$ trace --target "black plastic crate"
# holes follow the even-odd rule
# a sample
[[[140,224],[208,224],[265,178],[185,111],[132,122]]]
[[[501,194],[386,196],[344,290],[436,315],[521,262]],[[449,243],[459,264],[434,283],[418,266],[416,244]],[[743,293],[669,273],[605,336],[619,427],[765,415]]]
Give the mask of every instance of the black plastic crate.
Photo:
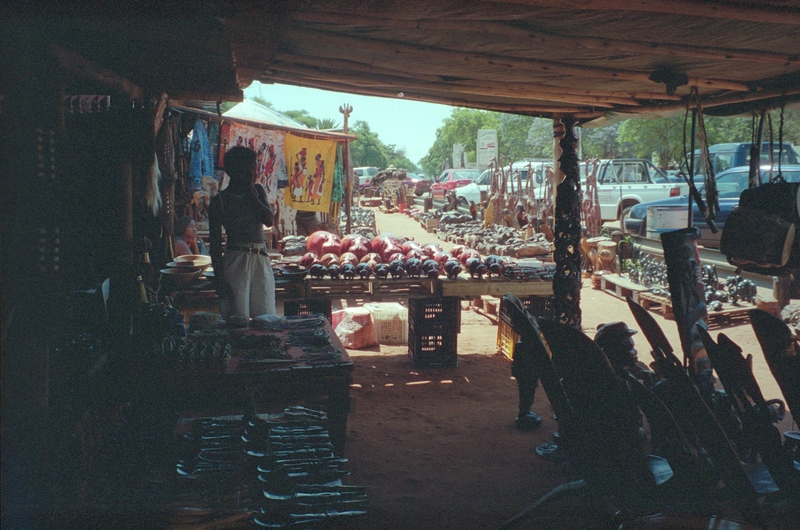
[[[331,301],[326,299],[308,299],[310,300],[290,301],[286,301],[283,303],[284,309],[284,316],[307,315],[316,313],[323,314],[330,322],[331,320],[332,310]]]
[[[552,318],[552,312],[550,300],[550,297],[534,296],[528,296],[530,297],[520,298],[526,310],[530,312],[536,317]],[[506,305],[501,298],[501,302],[499,311],[500,317],[504,318],[510,324],[510,319]]]
[[[420,299],[409,299],[409,355],[415,366],[443,366],[453,367],[457,366],[457,340],[460,327],[460,300],[456,298],[422,298]]]

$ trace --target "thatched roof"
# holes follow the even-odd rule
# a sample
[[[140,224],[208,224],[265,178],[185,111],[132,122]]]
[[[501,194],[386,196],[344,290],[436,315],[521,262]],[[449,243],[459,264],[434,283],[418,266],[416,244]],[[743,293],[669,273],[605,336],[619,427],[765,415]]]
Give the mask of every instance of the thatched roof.
[[[45,10],[47,38],[60,48],[120,75],[148,92],[166,91],[172,98],[240,100],[243,89],[255,80],[381,96],[548,117],[571,113],[583,122],[605,116],[664,115],[683,111],[695,87],[705,113],[733,114],[758,106],[776,107],[783,101],[800,102],[800,2],[793,0],[636,0],[316,0],[230,2],[226,1],[166,0],[151,4],[158,12],[114,3],[114,7],[62,7],[58,14],[51,8]]]

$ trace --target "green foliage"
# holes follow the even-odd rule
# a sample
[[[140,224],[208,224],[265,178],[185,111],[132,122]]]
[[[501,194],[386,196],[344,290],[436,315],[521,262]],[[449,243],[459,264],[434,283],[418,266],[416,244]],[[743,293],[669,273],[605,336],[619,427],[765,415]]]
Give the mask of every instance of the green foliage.
[[[465,153],[468,161],[476,161],[477,130],[482,129],[499,129],[498,113],[478,110],[459,108],[454,108],[448,118],[444,120],[443,126],[437,130],[435,142],[426,155],[420,162],[425,173],[431,175],[439,175],[446,160],[448,165],[452,165],[453,144],[463,144],[465,148]]]
[[[500,154],[507,161],[514,162],[533,157],[533,148],[538,146],[529,143],[529,133],[536,119],[528,116],[501,113],[497,114],[498,128],[498,138],[500,146]],[[477,137],[477,129],[474,135],[475,140]],[[552,132],[550,136],[552,139]]]
[[[617,139],[619,124],[613,124],[605,127],[593,128],[581,128],[581,146],[583,159],[594,158],[614,158],[619,151]]]
[[[248,98],[264,106],[274,110],[274,108],[272,104],[261,96],[254,96],[256,97]]]
[[[316,120],[315,128],[319,130],[323,130],[338,129],[340,126],[338,122],[331,118],[325,118]]]
[[[530,156],[536,158],[551,158],[553,155],[553,121],[549,119],[535,118],[531,122],[526,139],[526,143],[531,147]]]
[[[222,113],[226,112],[238,104],[237,102],[222,102],[220,105],[220,112]]]
[[[290,110],[288,111],[282,111],[282,114],[299,122],[305,125],[310,128],[315,128],[318,120],[310,115],[308,111],[304,110]]]
[[[359,120],[350,128],[349,132],[357,135],[357,140],[350,143],[351,167],[374,166],[383,169],[389,165],[389,160],[386,151],[386,146],[379,140],[377,135],[371,131],[368,123]]]
[[[388,165],[398,168],[406,169],[409,172],[415,173],[418,172],[418,168],[407,156],[404,148],[397,149],[394,144],[384,145],[387,156]]]
[[[653,159],[655,155],[661,168],[666,168],[669,163],[673,161],[681,160],[683,156],[683,140],[684,134],[683,129],[684,121],[683,117],[672,117],[674,118],[647,120],[641,119],[627,120],[619,124],[617,139],[620,145],[623,156],[627,156]]]

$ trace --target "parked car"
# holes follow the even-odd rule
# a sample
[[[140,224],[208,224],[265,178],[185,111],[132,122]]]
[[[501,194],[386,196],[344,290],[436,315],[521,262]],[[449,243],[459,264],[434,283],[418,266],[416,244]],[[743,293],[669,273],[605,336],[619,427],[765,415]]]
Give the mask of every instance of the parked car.
[[[482,171],[475,169],[447,169],[440,174],[435,183],[432,183],[430,187],[431,196],[436,199],[444,199],[447,193],[452,190],[462,187],[470,183],[480,177]]]
[[[740,193],[749,186],[749,166],[741,166],[721,172],[716,179],[719,196],[719,210],[716,215],[715,223],[718,229],[718,233],[713,233],[700,212],[695,202],[692,200],[692,224],[700,229],[701,234],[698,244],[711,248],[718,248],[722,229],[727,218],[733,209],[738,206]],[[668,213],[674,208],[678,219],[686,217],[678,208],[688,208],[688,194],[683,196],[643,203],[634,206],[622,222],[625,233],[646,237],[648,236],[648,210],[653,215],[659,208]],[[781,174],[787,182],[800,182],[800,165],[794,164],[783,166]],[[769,171],[762,169],[762,183],[769,180]],[[657,238],[656,230],[651,228],[650,235]]]
[[[750,149],[753,142],[740,142],[738,143],[722,143],[709,146],[709,157],[715,176],[727,169],[743,166],[750,166]],[[792,144],[784,142],[783,149],[777,141],[773,146],[773,158],[774,164],[778,164],[779,154],[781,164],[798,164],[798,158]],[[769,142],[762,142],[761,165],[770,165],[769,148]],[[704,174],[701,163],[699,148],[694,153],[694,172],[696,176]],[[683,170],[688,175],[688,168],[685,162],[681,165]]]
[[[407,177],[402,183],[413,190],[416,196],[420,196],[430,191],[432,180],[426,176],[413,173],[407,173]]]
[[[518,191],[520,183],[524,192],[530,185],[534,185],[534,196],[540,200],[544,184],[545,168],[553,162],[549,160],[528,160],[514,163],[510,166],[503,168],[506,172],[510,171],[512,175],[519,173],[520,177],[519,182],[514,175],[513,182],[507,182],[507,189],[509,193]],[[486,169],[477,179],[463,187],[458,188],[457,195],[459,202],[466,205],[471,201],[479,205],[481,191],[490,192],[491,180],[494,169]],[[532,175],[532,181],[528,182],[529,174]]]
[[[371,185],[371,179],[379,172],[379,168],[372,166],[368,167],[359,167],[353,168],[354,175],[357,180],[357,186],[359,190]]]

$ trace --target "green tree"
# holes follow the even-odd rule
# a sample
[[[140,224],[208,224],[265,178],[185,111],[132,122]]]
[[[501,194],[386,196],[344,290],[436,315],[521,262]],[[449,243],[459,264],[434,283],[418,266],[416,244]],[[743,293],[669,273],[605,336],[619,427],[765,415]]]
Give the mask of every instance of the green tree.
[[[385,151],[387,155],[388,165],[392,165],[398,168],[403,168],[410,172],[418,172],[418,167],[407,157],[405,148],[399,148],[398,150],[394,144],[385,145]]]
[[[290,110],[288,111],[282,111],[282,114],[303,124],[310,128],[316,128],[317,118],[312,117],[307,110]]]
[[[531,146],[531,156],[537,158],[549,158],[553,156],[553,135],[552,120],[540,118],[534,118],[528,131],[526,142]]]
[[[220,105],[220,112],[222,113],[226,112],[238,104],[238,102],[222,102]]]
[[[619,150],[617,139],[619,124],[613,124],[605,127],[589,128],[581,128],[581,154],[583,159],[595,158],[615,158]]]
[[[352,167],[369,166],[374,166],[383,169],[389,165],[388,157],[386,153],[386,148],[375,133],[371,131],[368,123],[358,119],[351,128],[349,132],[357,136],[357,140],[350,143],[351,163]]]
[[[525,116],[503,113],[498,113],[497,117],[498,125],[498,139],[501,155],[509,162],[518,161],[535,156],[534,149],[540,146],[530,143],[530,131],[537,119],[529,116]]]
[[[420,162],[424,172],[430,175],[439,175],[443,165],[452,165],[453,144],[464,144],[467,161],[475,162],[477,146],[477,130],[482,129],[498,129],[498,113],[471,109],[454,108],[449,117],[445,119],[442,127],[437,130],[434,144]]]
[[[315,128],[319,130],[325,130],[336,129],[340,127],[339,123],[334,120],[335,119],[329,118],[324,118],[322,119],[318,119]]]
[[[251,99],[257,103],[269,108],[274,109],[273,105],[268,101],[262,97],[260,96],[257,96],[250,98]]]
[[[655,154],[658,159],[658,164],[662,169],[667,167],[670,162],[683,160],[684,117],[672,117],[674,118],[648,120],[642,119],[632,119],[624,121],[619,124],[617,139],[619,144],[619,157],[639,157],[652,159]]]

